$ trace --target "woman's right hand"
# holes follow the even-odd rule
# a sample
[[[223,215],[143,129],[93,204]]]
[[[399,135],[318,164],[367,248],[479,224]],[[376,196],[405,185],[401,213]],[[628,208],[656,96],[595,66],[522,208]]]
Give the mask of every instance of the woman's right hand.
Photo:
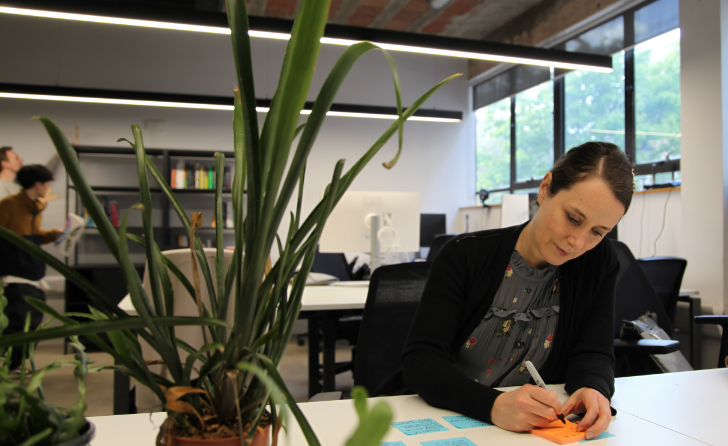
[[[513,391],[503,393],[496,398],[491,413],[491,419],[495,425],[510,431],[527,431],[535,427],[545,427],[551,422],[557,419],[556,415],[562,413],[561,404],[555,392],[542,389],[531,384],[527,384]]]

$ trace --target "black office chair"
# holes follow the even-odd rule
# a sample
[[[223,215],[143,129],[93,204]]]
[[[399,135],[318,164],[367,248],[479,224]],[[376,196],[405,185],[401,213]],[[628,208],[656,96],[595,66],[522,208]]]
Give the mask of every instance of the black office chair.
[[[675,316],[682,280],[687,264],[687,260],[675,257],[652,257],[639,259],[638,262],[655,291],[664,308],[672,326],[675,327]]]
[[[433,239],[431,243],[430,248],[426,260],[428,262],[432,262],[437,254],[441,249],[448,241],[456,236],[456,234],[437,234]]]
[[[724,368],[728,366],[728,315],[704,315],[695,317],[695,322],[699,324],[717,324],[722,326],[722,335],[719,353],[718,364],[717,368]]]
[[[354,385],[362,385],[371,393],[387,378],[401,367],[400,358],[408,332],[421,298],[431,265],[428,261],[383,266],[376,269],[371,278],[357,346],[354,375]]]
[[[311,270],[313,272],[328,274],[336,277],[342,281],[352,280],[352,275],[351,266],[347,263],[345,255],[342,253],[321,253],[317,248]]]
[[[617,251],[620,267],[616,285],[614,330],[615,346],[614,352],[617,361],[615,369],[615,376],[619,377],[649,374],[663,372],[649,355],[672,353],[678,351],[680,345],[678,341],[652,340],[630,340],[620,339],[622,322],[636,320],[647,312],[651,313],[659,326],[672,337],[673,333],[672,325],[653,287],[639,264],[629,249],[624,243],[617,241],[612,241]]]

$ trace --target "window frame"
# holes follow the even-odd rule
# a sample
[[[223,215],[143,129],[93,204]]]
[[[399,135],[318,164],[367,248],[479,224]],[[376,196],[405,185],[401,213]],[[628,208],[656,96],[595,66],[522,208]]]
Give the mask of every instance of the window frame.
[[[634,176],[649,175],[681,171],[680,158],[674,160],[636,164],[636,114],[635,91],[635,57],[634,53],[635,41],[634,18],[635,11],[639,10],[657,1],[653,0],[641,4],[621,14],[624,18],[624,49],[620,50],[625,52],[625,86],[624,90],[625,100],[625,153],[634,169]],[[548,82],[552,84],[554,106],[553,111],[554,133],[554,161],[558,160],[565,154],[565,75],[572,71],[558,70]],[[510,144],[510,187],[488,190],[492,193],[499,192],[507,192],[512,194],[519,190],[535,188],[539,187],[542,180],[538,179],[516,182],[516,124],[516,98],[517,92],[510,96],[511,116],[510,129],[511,133]],[[582,33],[584,34],[618,17],[614,16],[605,19]],[[565,49],[566,41],[555,47],[559,49]],[[512,67],[509,71],[513,75],[515,71]],[[676,28],[672,28],[658,35],[671,31]],[[477,85],[473,85],[473,96]],[[480,191],[475,191],[476,197]],[[477,169],[475,173],[477,182]]]

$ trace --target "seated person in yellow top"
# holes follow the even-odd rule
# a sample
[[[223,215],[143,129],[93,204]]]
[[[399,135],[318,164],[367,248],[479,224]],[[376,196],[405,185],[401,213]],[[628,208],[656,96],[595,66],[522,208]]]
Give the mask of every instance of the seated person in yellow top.
[[[4,311],[9,320],[9,324],[3,334],[23,332],[27,313],[31,314],[31,329],[36,329],[42,320],[42,313],[31,306],[25,301],[24,296],[31,296],[45,301],[45,294],[39,281],[45,276],[46,264],[0,237],[0,274],[8,304]],[[8,229],[38,245],[53,242],[63,233],[63,229],[41,230],[42,212],[46,206],[38,199],[46,195],[50,183],[54,178],[49,169],[41,165],[29,165],[19,169],[16,179],[23,190],[0,201],[0,226]],[[10,370],[16,370],[21,364],[21,349],[15,348],[11,357]]]

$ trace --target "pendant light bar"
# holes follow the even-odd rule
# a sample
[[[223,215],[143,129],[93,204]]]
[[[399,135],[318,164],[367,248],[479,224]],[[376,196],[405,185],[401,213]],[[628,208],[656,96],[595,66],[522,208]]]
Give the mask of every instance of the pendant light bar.
[[[545,66],[557,68],[602,72],[612,72],[611,57],[598,55],[474,40],[384,30],[328,24],[321,42],[325,44],[348,46],[363,41],[369,41],[387,50],[472,59]],[[80,9],[93,7],[87,3],[67,1],[52,6],[46,1],[31,1],[23,4],[37,4],[54,8],[70,8],[75,12],[65,12],[7,6],[0,6],[0,13],[91,22],[221,34],[230,34],[226,16],[221,13],[201,13],[195,10],[194,14],[166,13],[178,21],[187,20],[193,23],[160,20],[164,15],[160,10],[152,11],[130,10],[126,6],[122,9],[113,5],[104,6],[104,15],[78,13]],[[293,21],[260,17],[250,17],[250,37],[289,40]],[[146,14],[157,19],[138,18]],[[120,17],[126,13],[137,18]],[[0,4],[14,4],[19,2],[0,2]],[[93,6],[95,10],[100,11],[98,4]],[[108,15],[113,10],[114,14]]]
[[[0,98],[42,100],[71,102],[126,105],[233,111],[233,98],[225,97],[124,91],[26,85],[0,83]],[[327,116],[364,118],[398,120],[396,108],[348,104],[332,104]],[[455,123],[462,121],[462,112],[420,109],[407,121],[417,121]],[[257,99],[256,112],[268,113],[271,100]],[[311,113],[313,103],[307,102],[300,114],[306,115]]]

